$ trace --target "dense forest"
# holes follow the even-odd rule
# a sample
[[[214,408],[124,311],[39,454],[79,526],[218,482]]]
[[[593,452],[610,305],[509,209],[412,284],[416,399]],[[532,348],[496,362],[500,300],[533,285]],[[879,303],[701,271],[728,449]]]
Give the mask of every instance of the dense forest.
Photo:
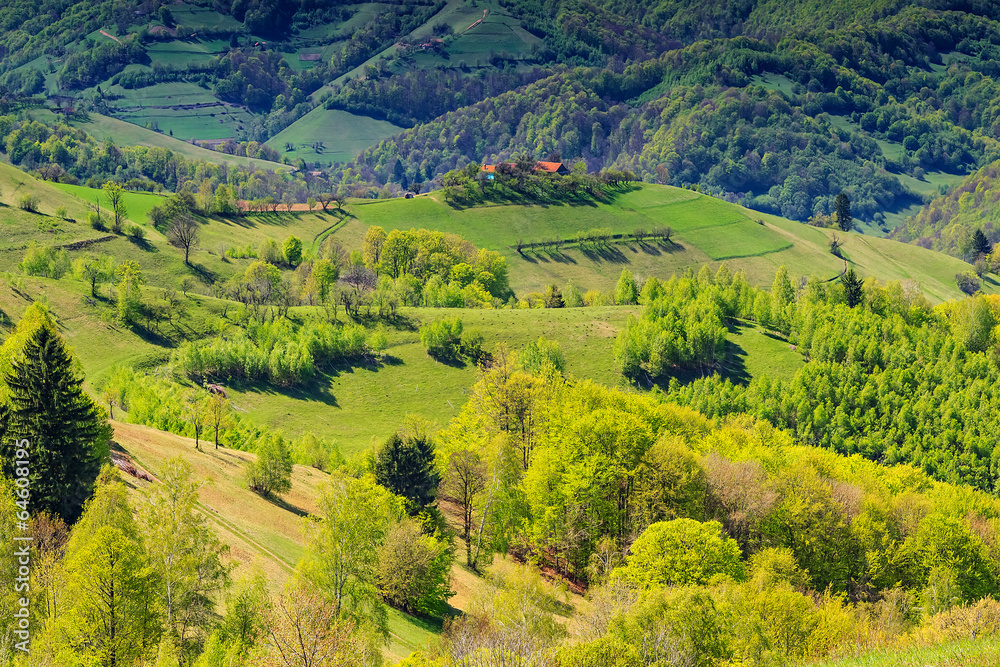
[[[863,283],[850,272],[840,284],[828,285],[811,279],[797,290],[784,271],[779,272],[770,293],[750,287],[744,278],[722,269],[716,277],[707,272],[661,283],[652,277],[643,288],[641,298],[645,305],[642,317],[630,322],[620,337],[615,351],[626,376],[641,384],[662,383],[670,399],[714,417],[750,413],[794,434],[802,442],[891,464],[903,462],[918,466],[937,478],[995,490],[998,478],[998,457],[992,445],[992,389],[1000,372],[995,351],[994,329],[1000,312],[994,296],[980,297],[931,309],[912,285]],[[786,338],[809,362],[788,382],[763,377],[739,385],[714,374],[722,358],[725,326],[739,320],[752,320]],[[685,384],[670,377],[683,367],[700,370],[706,376]]]

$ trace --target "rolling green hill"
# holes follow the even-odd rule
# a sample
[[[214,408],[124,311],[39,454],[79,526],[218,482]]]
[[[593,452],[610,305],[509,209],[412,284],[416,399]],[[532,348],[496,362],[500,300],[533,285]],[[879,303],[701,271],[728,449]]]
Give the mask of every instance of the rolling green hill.
[[[715,267],[724,260],[733,270],[744,270],[753,283],[768,287],[778,267],[784,264],[793,275],[834,279],[845,267],[844,259],[862,275],[884,280],[916,280],[931,300],[937,302],[962,297],[955,283],[955,274],[971,269],[965,262],[917,247],[862,234],[835,232],[844,243],[841,259],[831,254],[828,246],[834,232],[763,214],[688,190],[666,186],[644,185],[593,206],[548,205],[530,206],[491,206],[457,209],[445,202],[439,192],[407,199],[355,203],[349,208],[355,218],[336,233],[349,239],[360,241],[366,225],[379,225],[388,230],[426,227],[459,234],[477,245],[502,251],[511,265],[511,283],[517,292],[542,291],[550,284],[564,285],[570,279],[581,289],[612,290],[623,267],[640,277],[656,276],[661,278],[706,264]],[[516,250],[518,241],[546,241],[556,237],[572,241],[576,232],[606,226],[615,233],[629,234],[637,228],[650,229],[656,225],[669,226],[675,231],[671,244],[620,242],[601,248],[582,248],[572,243],[554,252]],[[987,281],[986,290],[995,290],[999,285]]]
[[[368,225],[380,225],[388,230],[421,227],[459,234],[478,246],[501,251],[509,261],[511,286],[519,296],[571,281],[581,290],[612,291],[622,270],[661,278],[725,261],[733,270],[744,270],[753,284],[769,286],[778,267],[784,264],[792,275],[835,279],[845,264],[826,247],[833,232],[750,211],[694,191],[645,184],[594,206],[491,206],[457,209],[442,201],[439,193],[410,199],[348,203],[345,214],[296,212],[206,219],[189,268],[163,235],[150,227],[144,244],[93,229],[80,221],[97,191],[39,181],[11,167],[0,165],[0,190],[7,205],[1,216],[0,271],[10,275],[0,305],[8,323],[16,321],[34,299],[46,300],[80,355],[92,388],[117,364],[126,363],[148,368],[165,363],[175,345],[217,332],[225,304],[210,295],[210,285],[243,271],[252,260],[221,258],[225,248],[256,248],[265,240],[299,236],[309,252],[330,235],[347,249],[360,249]],[[567,358],[568,373],[615,386],[622,381],[610,353],[616,335],[633,309],[622,306],[554,310],[480,310],[402,309],[403,320],[388,329],[388,364],[346,366],[321,377],[304,389],[233,386],[234,401],[254,420],[296,437],[309,430],[337,441],[345,454],[361,451],[395,431],[407,413],[419,413],[442,425],[456,414],[475,378],[475,366],[441,364],[425,354],[417,329],[422,322],[459,315],[467,328],[481,331],[488,350],[503,342],[516,348],[543,336],[558,342]],[[112,321],[113,287],[102,285],[97,301],[88,301],[89,285],[66,276],[59,280],[22,276],[17,266],[30,242],[68,246],[69,260],[106,253],[116,261],[135,260],[147,278],[143,299],[153,305],[165,304],[164,289],[177,290],[183,277],[194,279],[195,291],[181,298],[181,316],[152,330],[131,330]],[[953,275],[969,266],[954,258],[919,247],[853,233],[837,235],[844,240],[843,255],[858,273],[883,280],[915,280],[934,303],[960,297]],[[790,379],[803,360],[783,342],[742,327],[731,332],[725,373],[741,382],[765,374]],[[623,241],[583,248],[573,241],[577,232],[599,226],[625,233],[666,224],[676,230],[669,244]],[[571,242],[553,253],[515,249],[518,240],[548,240],[556,235]],[[145,224],[143,211],[162,197],[129,192],[131,217]],[[21,192],[36,192],[43,201],[41,214],[26,213],[12,205]],[[76,221],[54,218],[52,209],[61,202]],[[317,311],[297,306],[290,313],[300,321]],[[72,243],[99,239],[97,245],[76,249]],[[997,292],[997,283],[990,277],[984,289]]]

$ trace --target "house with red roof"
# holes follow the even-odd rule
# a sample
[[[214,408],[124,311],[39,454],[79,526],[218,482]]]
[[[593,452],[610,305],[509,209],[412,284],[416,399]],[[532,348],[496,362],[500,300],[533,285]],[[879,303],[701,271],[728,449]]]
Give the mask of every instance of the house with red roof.
[[[554,162],[538,161],[535,165],[535,171],[556,174],[561,176],[568,175],[571,171],[561,162]],[[499,165],[483,165],[481,171],[488,173],[488,179],[492,179],[495,172]],[[506,162],[508,163],[500,163],[513,169],[516,163]]]

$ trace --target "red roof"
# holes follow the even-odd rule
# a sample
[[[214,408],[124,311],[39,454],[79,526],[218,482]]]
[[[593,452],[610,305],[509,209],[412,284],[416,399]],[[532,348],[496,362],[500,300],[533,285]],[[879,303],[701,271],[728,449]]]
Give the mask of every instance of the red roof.
[[[546,162],[540,161],[535,164],[535,169],[552,173],[556,173],[567,168],[560,162]]]
[[[544,171],[550,173],[568,172],[569,171],[562,162],[548,162],[538,161],[535,165],[535,171]],[[491,173],[495,172],[497,165],[484,165],[481,170],[487,172]],[[502,163],[514,167],[514,163]]]

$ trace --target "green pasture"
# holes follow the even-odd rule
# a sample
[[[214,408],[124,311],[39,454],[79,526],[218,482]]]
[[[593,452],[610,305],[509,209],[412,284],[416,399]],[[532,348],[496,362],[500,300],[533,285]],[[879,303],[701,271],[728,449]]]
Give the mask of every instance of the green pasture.
[[[125,89],[117,85],[109,88],[109,92],[122,96],[112,102],[115,118],[144,127],[148,125],[172,137],[184,140],[237,138],[244,127],[252,118],[251,114],[241,107],[220,102],[210,91],[195,84],[186,82],[168,82],[137,89]],[[200,108],[177,108],[186,105],[202,105],[211,105]]]
[[[266,144],[292,159],[302,158],[309,162],[329,163],[349,161],[366,149],[384,139],[399,133],[403,129],[388,122],[354,114],[341,110],[328,110],[321,107],[310,112],[268,141]],[[326,146],[318,152],[311,145],[319,140]],[[285,147],[289,142],[295,145],[295,150],[286,152]]]
[[[147,47],[147,52],[153,61],[179,68],[185,68],[191,65],[206,65],[213,58],[226,52],[230,49],[228,41],[220,40],[174,40],[150,43]]]
[[[413,31],[410,38],[414,42],[431,38],[433,26],[442,23],[449,25],[455,33],[447,38],[444,56],[431,52],[414,53],[413,62],[420,67],[434,67],[446,64],[457,66],[463,63],[468,66],[486,65],[490,55],[503,53],[522,57],[529,54],[533,48],[541,44],[541,40],[520,27],[520,22],[509,15],[494,1],[475,3],[453,0],[427,24]],[[470,26],[484,17],[484,8],[488,11],[483,22],[470,30]]]
[[[220,13],[204,7],[184,3],[182,4],[170,5],[170,9],[176,23],[193,28],[197,30],[238,32],[243,25],[231,16]]]
[[[86,121],[72,120],[72,125],[84,130],[99,140],[111,138],[120,146],[137,145],[166,148],[189,159],[200,160],[231,166],[248,166],[260,169],[275,171],[288,171],[290,167],[274,162],[230,155],[213,150],[209,150],[174,137],[169,136],[166,132],[155,132],[139,125],[96,113],[90,113]],[[31,113],[44,114],[47,121],[54,117],[51,112],[39,110]]]
[[[110,102],[113,106],[122,107],[135,107],[168,106],[219,103],[211,91],[189,82],[168,82],[135,89],[129,89],[116,85],[109,88],[107,92],[120,97]]]
[[[163,205],[167,196],[146,192],[124,191],[123,196],[128,219],[137,223],[149,226],[148,214],[153,207]],[[83,186],[58,183],[54,186],[91,204],[99,201],[103,209],[111,210],[109,201],[102,190]]]
[[[768,73],[763,75],[753,75],[752,81],[763,86],[768,89],[780,92],[790,98],[794,96],[793,89],[795,82],[783,75]]]
[[[227,387],[234,403],[254,419],[295,438],[308,431],[335,440],[345,455],[351,455],[385,439],[401,426],[406,414],[419,414],[443,426],[463,407],[478,373],[472,362],[449,364],[436,361],[427,354],[419,339],[419,325],[444,318],[460,317],[466,331],[477,330],[483,334],[486,349],[492,351],[502,342],[516,350],[541,336],[558,341],[566,357],[568,374],[608,384],[621,384],[612,353],[613,342],[629,314],[638,314],[638,308],[597,308],[512,310],[423,309],[403,308],[398,326],[389,328],[389,347],[383,364],[345,364],[324,375],[308,387],[285,390],[269,387]]]

